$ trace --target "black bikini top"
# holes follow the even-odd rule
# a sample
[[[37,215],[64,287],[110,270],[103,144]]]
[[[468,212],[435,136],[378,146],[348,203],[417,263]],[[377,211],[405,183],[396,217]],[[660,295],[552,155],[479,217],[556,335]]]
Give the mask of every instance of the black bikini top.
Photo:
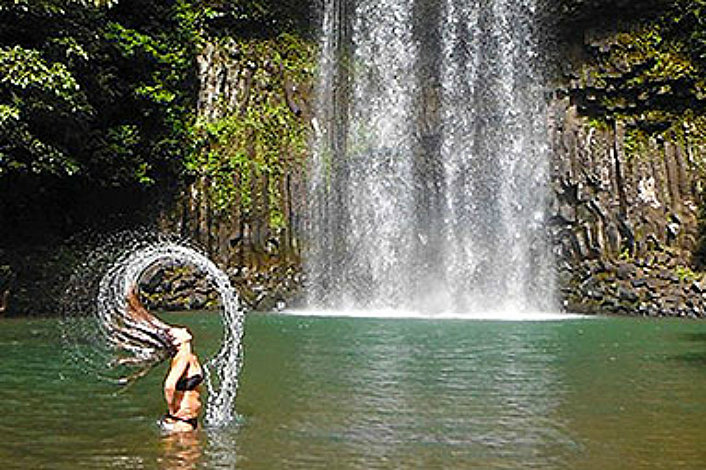
[[[204,378],[203,375],[201,373],[188,377],[181,377],[177,382],[175,387],[177,391],[190,391],[194,390],[202,383]]]

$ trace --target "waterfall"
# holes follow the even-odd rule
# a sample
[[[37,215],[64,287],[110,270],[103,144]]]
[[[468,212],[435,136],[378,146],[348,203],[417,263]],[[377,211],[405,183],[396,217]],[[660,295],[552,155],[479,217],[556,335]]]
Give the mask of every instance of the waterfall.
[[[548,150],[537,24],[537,0],[375,0],[327,0],[324,10],[314,156],[310,174],[309,238],[306,264],[309,306],[322,308],[409,309],[433,312],[506,310],[537,311],[554,310],[553,262],[546,234],[545,216],[548,194]]]

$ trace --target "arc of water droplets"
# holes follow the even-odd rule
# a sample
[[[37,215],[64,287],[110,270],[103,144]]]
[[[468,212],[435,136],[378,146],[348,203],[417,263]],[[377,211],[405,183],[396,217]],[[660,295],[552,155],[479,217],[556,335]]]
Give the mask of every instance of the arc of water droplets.
[[[110,345],[117,346],[119,341],[115,336],[126,322],[127,294],[132,285],[137,283],[141,275],[146,269],[159,263],[174,262],[189,264],[206,273],[220,293],[223,307],[222,315],[224,332],[221,348],[215,356],[207,361],[204,365],[208,397],[205,409],[205,424],[211,426],[223,426],[234,418],[234,406],[238,385],[238,377],[242,362],[242,347],[241,343],[244,314],[237,296],[226,274],[209,259],[193,249],[173,242],[167,242],[142,248],[127,254],[117,261],[101,280],[99,289],[97,309],[100,329]],[[134,346],[127,351],[141,359],[160,354],[155,348]]]

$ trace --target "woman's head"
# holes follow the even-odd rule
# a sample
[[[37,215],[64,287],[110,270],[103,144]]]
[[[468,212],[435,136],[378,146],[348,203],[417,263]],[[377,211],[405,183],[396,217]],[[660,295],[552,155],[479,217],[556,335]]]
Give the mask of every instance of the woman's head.
[[[192,336],[187,328],[181,327],[173,327],[169,329],[169,336],[171,337],[171,341],[174,346],[178,348],[184,344],[188,343],[192,340]]]

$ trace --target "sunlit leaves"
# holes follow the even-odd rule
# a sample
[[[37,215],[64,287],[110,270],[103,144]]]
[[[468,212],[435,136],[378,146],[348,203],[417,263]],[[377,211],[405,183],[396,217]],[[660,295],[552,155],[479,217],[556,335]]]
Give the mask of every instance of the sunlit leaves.
[[[0,175],[12,170],[36,173],[47,173],[72,175],[80,170],[76,160],[55,144],[47,142],[37,135],[26,119],[37,113],[53,113],[58,116],[81,112],[88,113],[90,109],[77,81],[67,67],[62,63],[45,60],[39,51],[16,46],[0,48],[0,96],[9,101],[0,105],[0,146],[3,156],[0,166]]]
[[[0,104],[0,126],[4,126],[9,125],[14,121],[18,121],[20,116],[20,110],[15,106],[8,105],[4,104]]]
[[[67,9],[72,8],[88,7],[101,8],[109,8],[118,4],[119,0],[3,0],[0,4],[0,12],[10,10],[29,12],[51,15],[61,15],[65,14]]]
[[[232,109],[223,109],[221,117],[213,120],[203,119],[197,121],[193,132],[200,146],[187,161],[187,169],[206,178],[210,182],[209,191],[214,207],[225,212],[236,206],[244,214],[249,214],[255,201],[266,201],[270,227],[274,229],[285,228],[286,221],[282,190],[285,177],[303,168],[309,134],[309,124],[289,108],[286,95],[286,81],[305,87],[313,80],[314,48],[312,44],[294,35],[283,34],[271,39],[244,39],[219,46],[225,52],[219,60],[229,61],[231,73],[245,73],[243,80],[249,83],[240,90],[239,103]]]
[[[30,91],[34,90],[53,95],[70,105],[73,112],[82,109],[87,109],[85,99],[81,96],[79,84],[65,65],[58,62],[50,62],[43,60],[39,51],[23,48],[19,46],[9,48],[0,48],[0,85],[12,87],[17,92],[26,90]]]

